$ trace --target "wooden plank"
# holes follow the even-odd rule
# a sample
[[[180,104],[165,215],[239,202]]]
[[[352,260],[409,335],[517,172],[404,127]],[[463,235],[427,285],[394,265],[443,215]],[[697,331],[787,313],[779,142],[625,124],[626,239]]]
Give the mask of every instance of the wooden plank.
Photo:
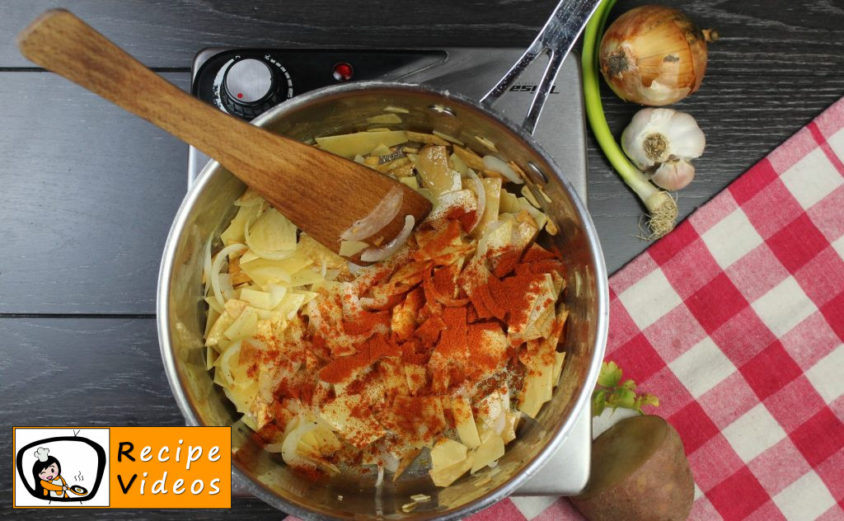
[[[198,49],[210,46],[244,46],[395,47],[528,45],[553,8],[557,0],[504,0],[473,2],[395,0],[376,4],[363,1],[306,0],[274,2],[233,2],[226,0],[187,0],[175,3],[165,0],[124,0],[116,3],[97,0],[76,0],[68,7],[151,67],[188,67]],[[754,69],[761,76],[817,74],[822,71],[839,74],[844,61],[844,12],[832,2],[772,0],[726,1],[677,0],[671,4],[688,12],[700,25],[717,28],[724,39],[712,49],[713,57],[738,73]],[[53,0],[6,0],[0,4],[0,34],[14,35],[42,11],[58,4]],[[11,37],[0,40],[0,67],[23,67],[31,65],[18,54]],[[652,1],[632,0],[619,4],[627,8]]]
[[[844,92],[844,75],[819,81],[815,78],[792,78],[755,84],[750,75],[737,76],[713,63],[700,91],[673,107],[695,116],[707,139],[706,148],[702,157],[695,161],[697,175],[690,185],[678,193],[678,204],[682,217],[686,217],[838,99]],[[600,152],[592,135],[588,133],[588,171],[589,195],[588,206],[602,243],[608,269],[611,274],[652,243],[637,238],[641,233],[641,219],[644,210],[634,195],[623,183]],[[618,137],[640,107],[621,102],[605,87],[603,97],[608,123]]]
[[[727,0],[679,0],[663,3],[686,12],[699,27],[716,29],[721,38],[709,46],[710,65],[718,64],[721,70],[737,74],[754,73],[758,84],[773,80],[778,76],[840,76],[844,58],[844,10],[833,1],[799,0],[743,0],[738,2]],[[635,6],[657,3],[650,0],[627,0],[618,3],[613,12],[613,17]]]
[[[84,425],[88,426],[183,425],[184,421],[176,405],[162,368],[155,319],[51,318],[0,318],[0,328],[3,332],[3,362],[0,366],[0,379],[7,397],[0,411],[0,421],[4,425]],[[8,436],[1,443],[10,443]]]
[[[153,313],[159,260],[172,219],[186,189],[187,146],[169,135],[53,74],[42,72],[0,72],[0,99],[6,100],[3,111],[4,131],[0,132],[0,178],[2,182],[0,217],[3,229],[0,262],[0,313]],[[188,86],[188,73],[165,75],[184,89]]]
[[[152,314],[160,250],[184,188],[186,146],[57,77],[37,72],[0,72],[4,130],[0,132],[0,230],[0,313],[101,313]],[[682,215],[688,215],[844,93],[844,13],[836,2],[809,0],[679,0],[673,4],[689,12],[701,25],[717,28],[723,39],[710,47],[709,69],[702,90],[676,107],[696,115],[709,140],[694,183],[680,194]],[[217,0],[127,0],[119,2],[76,0],[69,7],[150,66],[187,69],[199,48],[224,45],[245,46],[401,47],[527,45],[557,0],[502,0],[482,2],[396,1],[377,4],[328,0],[242,3]],[[162,371],[153,319],[33,318],[0,316],[3,359],[0,363],[0,379],[7,394],[0,415],[5,425],[179,425],[182,421]],[[614,271],[650,244],[636,239],[641,206],[612,171],[589,136],[589,206],[600,235],[610,271]],[[58,5],[55,0],[5,0],[0,7],[0,69],[31,66],[15,50],[12,36],[44,9]],[[190,511],[191,519],[261,519],[280,514],[256,499],[234,499],[232,511]],[[604,93],[610,126],[619,134],[638,107],[623,103]],[[171,511],[133,511],[120,514],[129,519],[170,519],[183,513]],[[114,518],[108,511],[66,510],[61,516],[69,519]],[[56,517],[50,510],[27,511],[28,517]],[[0,452],[10,454],[10,437],[0,438]],[[185,89],[187,73],[168,75]],[[0,483],[1,497],[11,497],[9,480]],[[620,4],[628,8],[651,0],[629,0]]]
[[[0,410],[0,424],[7,427],[20,426],[184,426],[184,420],[176,405],[162,368],[154,319],[50,318],[0,318],[3,359],[0,363],[0,379],[6,397]],[[262,519],[279,513],[255,498],[235,498],[233,502],[234,511],[191,511],[191,519]],[[112,519],[115,513],[85,509],[64,509],[62,519],[83,520],[95,518]],[[133,517],[140,519],[173,519],[177,512],[170,510],[138,510]],[[13,455],[11,435],[0,437],[0,453]],[[11,480],[2,480],[0,495],[11,501]],[[29,510],[27,516],[34,518],[56,517],[48,510]]]
[[[707,146],[703,156],[696,163],[697,174],[693,183],[679,193],[680,218],[687,216],[844,94],[844,12],[829,2],[752,0],[740,2],[682,0],[670,4],[688,13],[702,27],[715,28],[721,39],[709,45],[709,59],[706,75],[700,91],[672,107],[693,114],[706,134]],[[589,188],[589,207],[603,245],[608,269],[611,274],[651,244],[636,237],[641,235],[643,208],[610,167],[589,132],[588,140]],[[604,85],[604,104],[610,126],[618,137],[639,107],[621,102]],[[623,2],[624,9],[652,3],[647,0],[631,0]],[[613,17],[624,11],[617,7]]]
[[[0,133],[0,154],[7,160],[0,168],[4,181],[3,203],[0,207],[0,219],[8,226],[3,249],[9,253],[0,257],[0,313],[154,313],[155,286],[161,249],[173,215],[185,190],[186,146],[61,79],[47,73],[4,73],[0,73],[0,94],[19,101],[8,106],[5,122],[16,133]],[[844,93],[844,77],[818,82],[813,78],[778,80],[751,86],[752,77],[721,71],[715,62],[700,91],[676,106],[697,116],[708,138],[707,151],[697,163],[698,175],[692,185],[679,194],[683,216],[698,207]],[[614,271],[649,245],[638,239],[640,206],[607,165],[590,136],[589,206],[603,243],[609,271]],[[619,134],[638,107],[617,101],[607,90],[604,98],[610,124]],[[186,87],[186,74],[169,75]]]
[[[212,46],[291,47],[312,46],[332,48],[340,46],[375,47],[424,47],[432,45],[494,45],[505,41],[527,46],[558,0],[503,0],[492,2],[456,2],[445,0],[416,1],[402,0],[375,3],[359,0],[339,2],[331,0],[305,0],[278,2],[236,2],[220,0],[192,0],[177,2],[165,0],[123,0],[119,2],[105,2],[101,0],[75,0],[67,7],[151,67],[189,67],[195,53],[202,48]],[[52,0],[6,0],[0,4],[0,34],[16,34],[42,11],[58,4]],[[0,41],[0,67],[17,67],[30,65],[19,55],[10,38]]]

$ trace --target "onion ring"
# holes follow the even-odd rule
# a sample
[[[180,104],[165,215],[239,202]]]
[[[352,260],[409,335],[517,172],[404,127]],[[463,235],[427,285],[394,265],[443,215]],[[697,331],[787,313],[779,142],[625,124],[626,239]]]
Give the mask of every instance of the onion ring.
[[[468,169],[468,174],[473,185],[477,196],[476,220],[468,231],[470,234],[479,225],[483,218],[485,210],[485,200],[486,202],[485,188],[480,178],[472,169]]]
[[[403,199],[403,191],[399,186],[395,186],[386,194],[371,212],[364,217],[355,222],[341,234],[340,239],[348,241],[361,241],[370,237],[385,227],[393,220],[400,210]]]
[[[405,223],[403,228],[399,234],[382,248],[368,248],[361,253],[360,259],[364,262],[377,262],[387,258],[400,248],[408,239],[413,229],[415,223],[415,219],[413,215],[407,215],[405,218]]]
[[[524,180],[506,163],[498,157],[491,155],[484,155],[483,160],[484,164],[487,169],[500,173],[506,177],[510,181],[517,184],[523,184]]]
[[[223,264],[232,253],[238,252],[247,248],[245,244],[236,243],[222,249],[215,258],[211,266],[210,281],[214,296],[216,300],[221,307],[225,307],[225,300],[232,297],[226,294],[233,293],[230,282],[225,284],[221,281],[220,272]]]

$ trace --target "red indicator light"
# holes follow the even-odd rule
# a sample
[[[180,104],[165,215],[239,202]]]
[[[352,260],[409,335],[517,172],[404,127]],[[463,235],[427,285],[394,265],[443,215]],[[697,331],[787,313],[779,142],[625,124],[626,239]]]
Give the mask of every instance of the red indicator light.
[[[244,96],[243,93],[238,93],[237,96],[237,98],[241,99]]]
[[[335,80],[340,81],[346,81],[350,80],[353,76],[354,72],[352,66],[346,62],[342,62],[335,65],[333,69],[333,76]]]

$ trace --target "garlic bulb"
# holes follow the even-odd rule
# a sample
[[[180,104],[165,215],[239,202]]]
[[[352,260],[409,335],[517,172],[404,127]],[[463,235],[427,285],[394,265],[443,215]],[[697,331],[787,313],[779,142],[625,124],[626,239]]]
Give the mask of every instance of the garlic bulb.
[[[621,142],[624,152],[639,169],[652,174],[664,163],[680,160],[689,160],[699,157],[703,152],[705,145],[705,136],[691,115],[671,109],[659,108],[646,108],[637,112],[621,136]]]
[[[688,161],[683,159],[669,161],[660,165],[650,179],[656,185],[666,190],[675,191],[682,189],[690,183],[694,177],[695,169],[693,165]]]
[[[648,5],[630,9],[612,23],[605,33],[601,42],[599,55],[600,69],[605,79],[614,92],[624,100],[646,105],[659,106],[672,104],[695,92],[700,86],[707,66],[707,43],[711,37],[711,31],[702,31],[683,13],[675,9],[656,5]]]

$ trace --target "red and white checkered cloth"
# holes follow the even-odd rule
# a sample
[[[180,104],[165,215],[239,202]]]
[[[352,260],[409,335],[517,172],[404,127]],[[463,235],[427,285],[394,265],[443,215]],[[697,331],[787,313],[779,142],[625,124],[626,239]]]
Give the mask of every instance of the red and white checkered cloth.
[[[683,440],[697,486],[691,520],[844,520],[844,103],[841,99],[610,279],[611,304],[607,359],[616,361],[641,390],[660,396],[662,406],[652,410],[675,426]],[[511,498],[471,517],[471,521],[515,520],[550,521],[583,519],[566,500],[550,498]]]
[[[642,391],[660,396],[661,406],[651,411],[667,419],[681,434],[697,486],[691,520],[844,520],[844,194],[844,103],[841,99],[610,279],[611,305],[607,359],[615,361]],[[583,520],[566,499],[514,496],[468,518],[472,521],[538,521]]]

